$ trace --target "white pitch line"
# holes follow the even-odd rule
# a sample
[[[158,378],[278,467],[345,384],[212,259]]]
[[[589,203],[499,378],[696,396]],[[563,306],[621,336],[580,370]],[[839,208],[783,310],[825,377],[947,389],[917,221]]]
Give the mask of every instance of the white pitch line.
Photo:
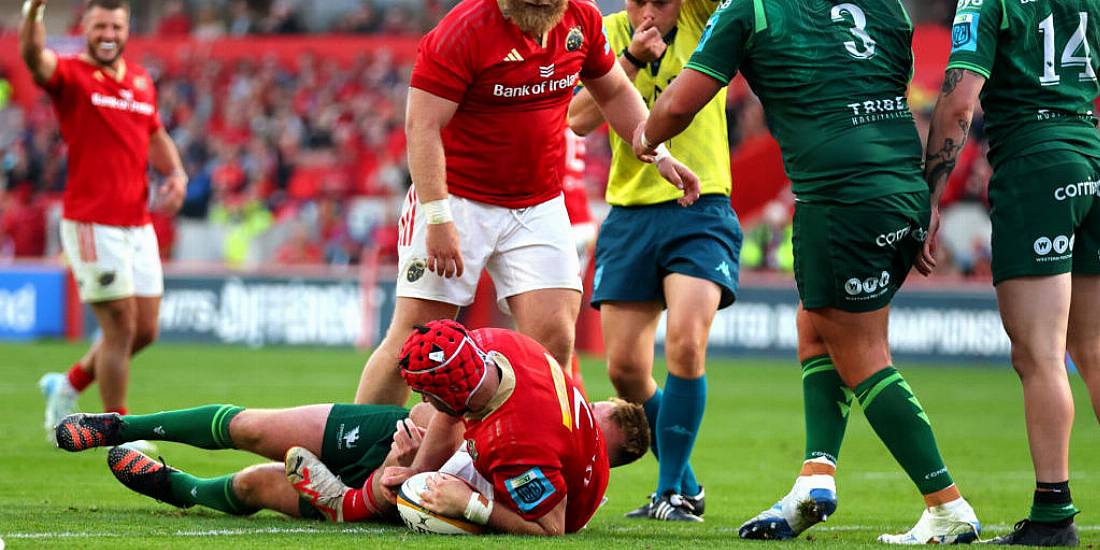
[[[147,536],[205,537],[234,536],[245,536],[263,534],[337,534],[341,535],[350,534],[358,535],[367,534],[381,534],[388,530],[380,528],[356,528],[336,530],[326,530],[310,528],[274,528],[269,528],[197,530],[185,531],[153,531],[146,533],[132,533],[122,534],[115,532],[49,532],[27,533],[0,533],[0,537],[10,539],[27,539],[32,540],[78,538],[113,538]]]
[[[839,525],[835,526],[819,525],[812,528],[811,534],[814,531],[838,532],[857,531],[869,531],[880,530],[884,528],[883,526],[855,525]],[[1006,524],[994,524],[992,525],[982,525],[983,531],[991,529],[995,531],[1007,531],[1011,530],[1013,526]],[[1088,532],[1100,531],[1100,525],[1077,525],[1078,530]],[[720,528],[716,531],[723,532],[736,532],[740,529],[732,528]]]

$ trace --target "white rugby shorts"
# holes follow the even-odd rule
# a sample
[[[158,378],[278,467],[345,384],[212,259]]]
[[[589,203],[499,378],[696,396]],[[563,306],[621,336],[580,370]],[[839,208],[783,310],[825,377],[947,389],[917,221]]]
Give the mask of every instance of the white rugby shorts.
[[[495,285],[498,305],[503,312],[509,313],[506,298],[536,290],[559,288],[581,291],[580,267],[573,234],[562,196],[527,208],[512,209],[454,196],[449,199],[459,237],[464,269],[462,277],[444,278],[427,270],[426,238],[427,222],[412,187],[405,199],[399,224],[397,296],[424,299],[466,307],[473,302],[482,269],[487,270]]]
[[[62,219],[60,229],[62,246],[78,285],[80,300],[86,304],[133,297],[156,297],[163,295],[163,275],[156,236],[151,224],[140,226],[114,226],[80,222]]]

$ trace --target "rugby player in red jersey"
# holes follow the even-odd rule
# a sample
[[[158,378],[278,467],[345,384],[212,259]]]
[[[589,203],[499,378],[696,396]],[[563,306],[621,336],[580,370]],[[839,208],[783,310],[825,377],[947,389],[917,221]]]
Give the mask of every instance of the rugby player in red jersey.
[[[514,331],[493,328],[468,331],[456,321],[438,320],[415,328],[401,349],[401,373],[407,383],[439,411],[432,419],[411,467],[386,468],[381,482],[392,489],[416,472],[440,470],[421,497],[425,508],[435,513],[487,525],[493,531],[516,534],[553,535],[576,532],[586,525],[602,502],[609,476],[608,467],[631,463],[648,451],[649,429],[641,406],[620,400],[588,404],[546,349],[532,339]],[[353,522],[360,516],[352,509],[362,489],[348,489],[306,449],[296,448],[287,453],[288,475],[298,491],[330,516]]]
[[[45,89],[53,101],[68,152],[68,177],[64,194],[61,242],[79,288],[80,301],[90,304],[102,330],[102,336],[66,375],[51,372],[41,379],[40,386],[47,398],[46,427],[52,438],[54,424],[74,410],[77,395],[97,379],[104,408],[109,412],[126,413],[130,357],[156,340],[163,279],[156,238],[149,218],[147,168],[150,163],[164,178],[156,197],[156,205],[169,214],[179,210],[188,182],[176,147],[159,120],[154,83],[144,69],[122,58],[129,34],[130,7],[128,0],[88,0],[82,19],[87,49],[75,57],[61,57],[45,47],[46,33],[43,21],[47,0],[27,0],[19,35],[20,53],[36,83]]]
[[[398,351],[411,327],[436,319],[456,317],[459,308],[472,303],[480,273],[486,268],[494,282],[500,307],[513,314],[518,330],[543,344],[561,364],[569,364],[581,295],[579,264],[562,195],[567,110],[576,84],[584,82],[615,131],[627,137],[648,114],[644,103],[619,65],[604,36],[600,11],[590,0],[463,0],[421,41],[410,84],[406,122],[409,168],[413,182],[399,221],[399,264],[396,305],[389,331],[364,368],[356,397],[356,403],[403,404],[409,395],[397,368]],[[644,157],[657,162],[663,176],[685,190],[684,203],[697,199],[698,178],[675,159],[663,154]]]

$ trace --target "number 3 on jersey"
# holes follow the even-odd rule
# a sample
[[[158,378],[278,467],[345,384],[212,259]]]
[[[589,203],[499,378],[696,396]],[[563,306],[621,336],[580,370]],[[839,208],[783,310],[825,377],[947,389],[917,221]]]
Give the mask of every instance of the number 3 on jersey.
[[[831,11],[831,20],[835,23],[849,24],[849,19],[853,26],[847,30],[860,42],[852,41],[845,41],[844,45],[849,55],[856,59],[864,60],[872,58],[876,51],[876,43],[865,30],[867,21],[866,16],[861,8],[851,3],[843,3],[834,6]]]
[[[1044,52],[1043,73],[1039,80],[1042,86],[1054,86],[1061,83],[1061,77],[1058,73],[1056,62],[1060,61],[1062,68],[1083,67],[1083,71],[1079,74],[1080,82],[1095,81],[1097,77],[1091,58],[1091,49],[1086,37],[1086,33],[1089,27],[1089,14],[1085,12],[1079,12],[1079,24],[1063,50],[1059,60],[1056,60],[1056,42],[1054,14],[1050,15],[1039,24],[1039,31],[1043,36]]]

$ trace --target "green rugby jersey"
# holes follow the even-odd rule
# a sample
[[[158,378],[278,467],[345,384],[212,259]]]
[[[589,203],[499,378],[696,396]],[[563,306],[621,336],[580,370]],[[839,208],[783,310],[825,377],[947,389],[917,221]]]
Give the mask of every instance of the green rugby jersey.
[[[832,200],[849,203],[895,193],[919,191],[927,188],[922,176],[922,149],[906,96],[912,72],[912,24],[900,0],[725,0],[708,24],[699,46],[687,66],[726,83],[740,70],[763,103],[769,126],[782,148],[785,167],[800,200]]]
[[[952,33],[953,51],[947,68],[968,69],[989,79],[981,94],[990,143],[990,160],[995,165],[1013,156],[1052,149],[1070,149],[1100,157],[1100,139],[1093,103],[1100,92],[1097,76],[1100,63],[1100,3],[1096,0],[959,0]]]

